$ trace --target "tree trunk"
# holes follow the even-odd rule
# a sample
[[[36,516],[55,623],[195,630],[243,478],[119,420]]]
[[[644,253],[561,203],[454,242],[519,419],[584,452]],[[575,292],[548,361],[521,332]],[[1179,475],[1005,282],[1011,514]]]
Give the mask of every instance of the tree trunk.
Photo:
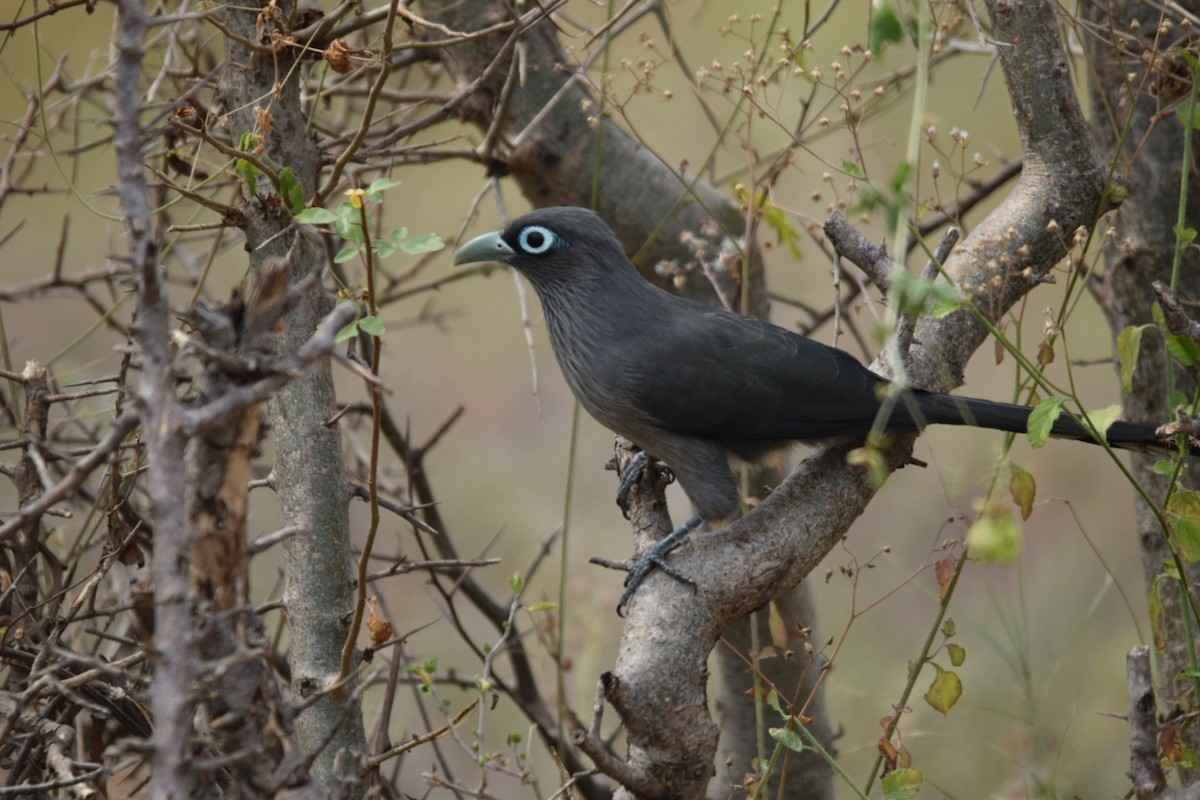
[[[287,385],[268,405],[276,457],[274,475],[284,523],[298,531],[285,541],[285,608],[290,629],[291,688],[304,700],[335,684],[354,603],[348,516],[349,488],[345,480],[339,429],[327,423],[338,411],[329,360],[323,359]],[[227,68],[222,72],[219,96],[230,117],[229,128],[234,143],[245,133],[261,134],[265,157],[272,163],[290,167],[310,198],[318,186],[320,156],[300,99],[301,68],[291,69],[299,51],[292,49],[254,53],[233,38],[228,40]],[[340,795],[348,778],[358,774],[353,760],[367,751],[361,711],[347,689],[340,693],[325,693],[297,718],[297,735],[305,752],[321,751],[312,766],[312,779],[331,793]],[[252,270],[257,274],[270,259],[289,259],[293,282],[325,268],[325,255],[300,236],[280,235],[293,222],[288,210],[259,196],[245,198],[243,229]],[[333,298],[320,289],[308,293],[288,316],[280,336],[279,355],[284,358],[298,350],[333,306]],[[258,9],[227,2],[221,6],[221,19],[228,28],[252,43],[271,33],[270,23],[257,30]],[[262,123],[262,109],[269,114],[269,128]],[[282,14],[290,13],[290,4],[284,3]],[[277,87],[280,75],[291,77]]]
[[[1183,163],[1184,131],[1176,116],[1163,108],[1187,98],[1191,80],[1185,62],[1164,55],[1178,36],[1191,36],[1186,25],[1156,33],[1163,18],[1162,10],[1134,0],[1119,0],[1113,4],[1085,3],[1084,10],[1094,29],[1083,40],[1089,52],[1092,132],[1099,146],[1109,153],[1131,193],[1113,220],[1119,236],[1106,250],[1106,271],[1091,287],[1115,335],[1127,327],[1152,324],[1151,309],[1156,300],[1152,282],[1171,283]],[[1171,717],[1196,706],[1195,680],[1176,677],[1194,662],[1186,629],[1195,626],[1177,580],[1163,579],[1164,565],[1171,560],[1168,544],[1155,513],[1140,499],[1136,501],[1137,534],[1141,546],[1143,570],[1148,589],[1161,602],[1158,676],[1160,714]],[[1174,418],[1174,409],[1168,401],[1168,379],[1161,337],[1149,333],[1141,338],[1141,352],[1130,392],[1122,393],[1125,419],[1162,424]],[[1194,309],[1200,298],[1200,257],[1194,248],[1185,250],[1175,292],[1186,308]],[[1154,472],[1155,456],[1131,456],[1131,473],[1157,503],[1165,498],[1171,479]],[[1187,177],[1189,202],[1183,225],[1200,229],[1200,175],[1195,167],[1195,144]],[[1174,388],[1190,398],[1196,392],[1192,373],[1174,369]],[[1188,725],[1182,728],[1185,743],[1194,752],[1200,752],[1200,726]],[[1193,486],[1200,482],[1200,465],[1191,458],[1184,479]],[[1200,563],[1188,566],[1190,584],[1200,582]],[[1185,784],[1194,783],[1200,772],[1184,770]],[[1155,52],[1151,71],[1140,57]],[[1200,11],[1194,1],[1183,5],[1192,15]],[[1108,37],[1114,27],[1124,47]]]

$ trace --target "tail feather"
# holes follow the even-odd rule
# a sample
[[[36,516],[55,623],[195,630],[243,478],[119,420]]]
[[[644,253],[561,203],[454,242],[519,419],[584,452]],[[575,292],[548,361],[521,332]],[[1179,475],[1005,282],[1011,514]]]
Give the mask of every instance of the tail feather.
[[[919,428],[929,424],[965,425],[1026,434],[1028,418],[1034,409],[1026,406],[934,393],[915,393],[914,402],[906,410],[906,415],[921,415],[914,423]],[[1160,434],[1157,427],[1150,424],[1118,421],[1111,424],[1105,435],[1110,447],[1143,451],[1176,452],[1177,445],[1174,437]],[[1062,413],[1053,424],[1050,433],[1052,437],[1097,443],[1093,434],[1068,414]],[[1187,448],[1191,455],[1200,455],[1200,443],[1190,440]]]

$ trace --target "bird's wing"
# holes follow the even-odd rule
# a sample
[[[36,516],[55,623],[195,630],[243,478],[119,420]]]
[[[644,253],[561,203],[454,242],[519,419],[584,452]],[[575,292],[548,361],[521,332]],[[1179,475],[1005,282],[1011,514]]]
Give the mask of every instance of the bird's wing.
[[[704,307],[702,312],[670,315],[668,323],[642,333],[641,361],[632,388],[637,408],[660,427],[682,435],[725,441],[812,439],[868,433],[880,406],[876,388],[882,381],[849,354],[758,320]]]

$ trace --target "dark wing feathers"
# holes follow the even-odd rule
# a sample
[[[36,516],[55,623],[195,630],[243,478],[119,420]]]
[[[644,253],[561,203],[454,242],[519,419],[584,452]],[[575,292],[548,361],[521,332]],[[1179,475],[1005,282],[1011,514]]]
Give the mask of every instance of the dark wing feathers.
[[[861,435],[869,431],[881,406],[875,389],[882,381],[849,354],[761,321],[691,303],[687,313],[664,315],[665,324],[655,330],[643,332],[645,360],[634,382],[635,406],[660,427],[682,435],[714,439],[729,443]]]

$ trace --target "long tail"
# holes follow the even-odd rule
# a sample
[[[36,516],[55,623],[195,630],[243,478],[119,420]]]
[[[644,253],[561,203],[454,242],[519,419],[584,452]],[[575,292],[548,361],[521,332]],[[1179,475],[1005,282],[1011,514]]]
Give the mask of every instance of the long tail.
[[[918,427],[933,424],[964,425],[1020,433],[1027,432],[1027,421],[1033,409],[1027,406],[933,393],[916,392],[911,395],[912,404],[904,403],[910,407],[898,413],[896,417],[919,415]],[[1176,452],[1177,445],[1174,437],[1159,434],[1155,425],[1116,421],[1107,430],[1107,443],[1114,448],[1140,451]],[[1064,412],[1054,423],[1051,429],[1051,436],[1097,444],[1091,433]],[[1200,456],[1200,443],[1190,439],[1188,446],[1189,454]]]

